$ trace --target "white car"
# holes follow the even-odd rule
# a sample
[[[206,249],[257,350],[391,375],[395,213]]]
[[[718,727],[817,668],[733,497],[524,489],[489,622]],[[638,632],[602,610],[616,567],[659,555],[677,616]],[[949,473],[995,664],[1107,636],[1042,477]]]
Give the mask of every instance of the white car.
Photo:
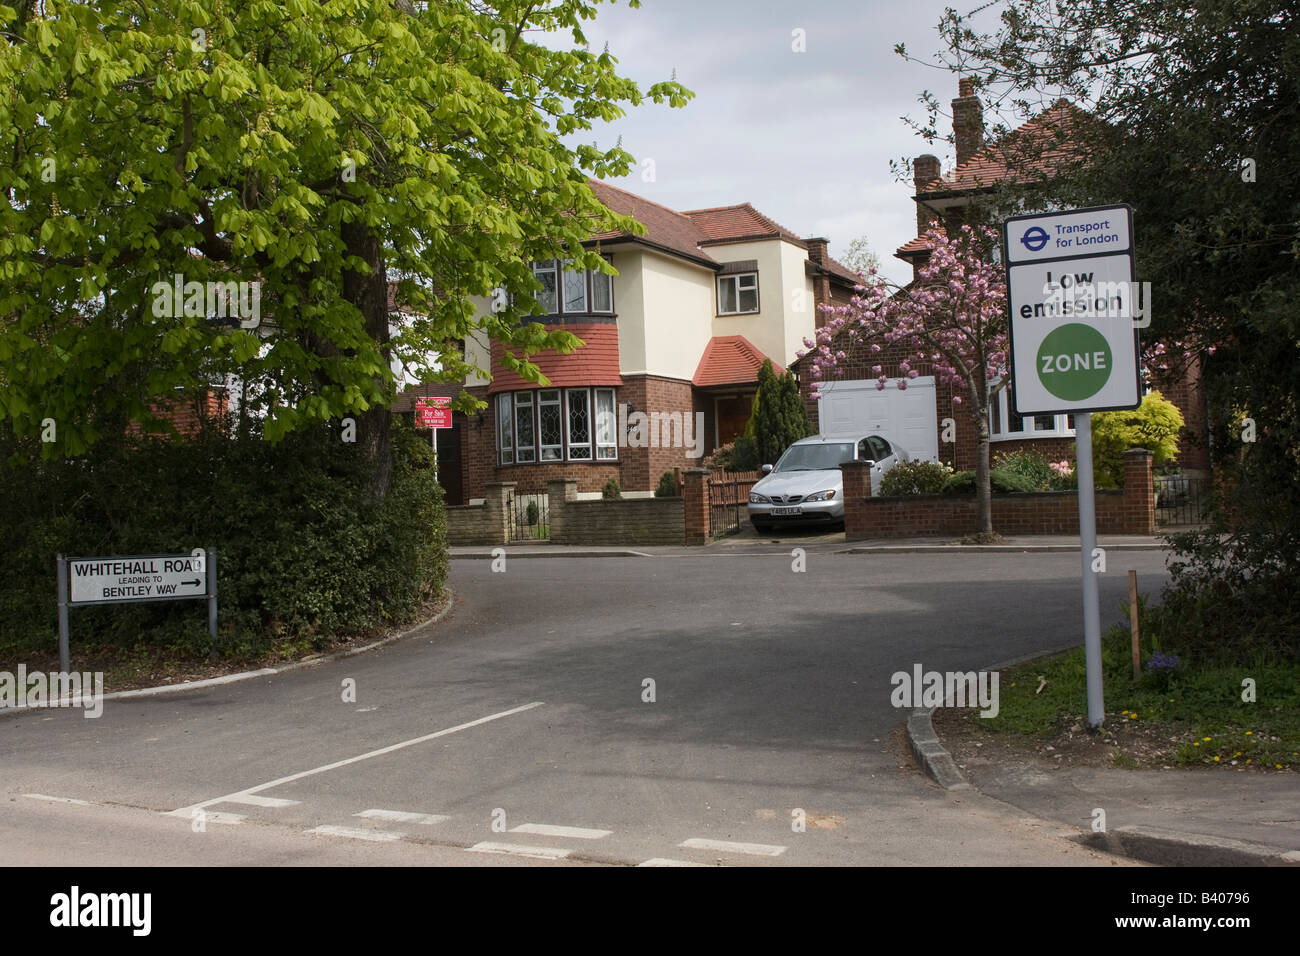
[[[789,447],[776,464],[763,466],[764,476],[751,489],[748,507],[750,521],[758,532],[769,532],[775,524],[783,522],[842,522],[844,515],[841,463],[854,460],[871,461],[871,494],[878,493],[881,479],[897,462],[910,460],[906,452],[881,435],[873,434],[858,438],[817,436],[800,440]]]

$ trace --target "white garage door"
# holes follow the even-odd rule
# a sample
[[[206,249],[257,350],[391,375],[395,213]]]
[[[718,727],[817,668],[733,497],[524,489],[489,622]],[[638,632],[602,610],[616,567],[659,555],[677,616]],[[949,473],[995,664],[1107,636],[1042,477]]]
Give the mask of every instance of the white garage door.
[[[897,389],[897,379],[891,379],[885,389],[879,391],[874,380],[837,381],[822,383],[818,403],[820,434],[824,436],[856,436],[868,433],[878,433],[898,443],[912,459],[938,460],[938,439],[935,380],[933,376],[921,376],[909,381],[906,390]]]

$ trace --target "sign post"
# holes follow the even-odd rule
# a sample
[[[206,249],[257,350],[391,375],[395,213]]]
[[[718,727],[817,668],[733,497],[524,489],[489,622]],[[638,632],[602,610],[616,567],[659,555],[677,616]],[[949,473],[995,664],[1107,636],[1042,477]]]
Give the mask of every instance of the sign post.
[[[451,397],[447,396],[435,396],[416,400],[415,406],[415,424],[417,428],[431,428],[431,447],[434,457],[434,477],[436,482],[438,476],[437,464],[436,434],[438,429],[452,427]]]
[[[208,603],[209,635],[215,639],[217,632],[217,601],[216,550],[196,549],[188,554],[71,558],[57,554],[57,572],[60,666],[64,674],[70,670],[68,612],[69,606],[195,599],[205,599]]]
[[[1089,726],[1097,728],[1104,720],[1098,592],[1094,480],[1092,461],[1091,412],[1137,408],[1141,399],[1138,328],[1150,302],[1138,306],[1134,267],[1132,209],[1127,204],[1011,217],[1004,222],[1003,253],[1007,274],[1013,410],[1019,415],[1072,413],[1075,421],[1088,715]]]

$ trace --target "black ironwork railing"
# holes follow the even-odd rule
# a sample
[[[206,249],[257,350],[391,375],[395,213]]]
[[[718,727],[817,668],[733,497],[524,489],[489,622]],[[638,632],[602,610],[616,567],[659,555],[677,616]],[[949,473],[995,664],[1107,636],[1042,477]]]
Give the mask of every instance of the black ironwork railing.
[[[1162,527],[1195,525],[1205,523],[1208,519],[1208,483],[1206,479],[1179,475],[1161,475],[1154,478],[1156,524]]]
[[[512,496],[509,500],[509,528],[511,541],[549,540],[549,499],[547,494],[524,494]]]

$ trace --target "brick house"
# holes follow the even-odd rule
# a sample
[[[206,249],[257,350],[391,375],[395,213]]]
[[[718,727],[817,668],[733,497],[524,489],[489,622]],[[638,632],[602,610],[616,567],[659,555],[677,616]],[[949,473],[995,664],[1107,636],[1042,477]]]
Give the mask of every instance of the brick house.
[[[531,357],[550,383],[542,388],[527,382],[502,366],[503,347],[478,332],[466,341],[466,360],[491,374],[467,378],[464,389],[488,404],[476,415],[453,414],[453,427],[438,432],[439,475],[451,505],[476,502],[489,482],[514,482],[517,495],[545,493],[547,480],[576,477],[580,497],[595,497],[612,477],[628,497],[650,496],[665,472],[699,466],[707,454],[738,436],[749,419],[760,366],[766,357],[781,371],[816,328],[819,302],[846,300],[858,278],[854,272],[829,257],[825,238],[801,238],[746,203],[680,212],[593,179],[591,186],[602,204],[645,225],[645,236],[616,232],[593,235],[588,242],[618,271],[612,278],[596,271],[569,271],[555,261],[533,263],[548,314],[532,320],[575,333],[585,344],[571,355],[541,352]],[[407,389],[394,404],[394,412],[408,412],[419,396],[454,393],[453,386],[421,385]],[[478,300],[476,310],[486,315],[488,301]]]
[[[970,80],[962,77],[952,108],[956,165],[945,175],[938,157],[925,153],[913,161],[917,230],[919,236],[897,249],[893,255],[912,265],[914,279],[929,258],[929,246],[922,234],[932,220],[951,230],[964,222],[969,207],[996,191],[998,184],[1017,180],[1016,169],[1033,169],[1038,176],[1048,175],[1091,118],[1063,99],[995,144],[986,143],[982,107]],[[991,455],[1028,448],[1052,460],[1074,457],[1074,415],[1017,416],[1009,389],[1003,388],[990,410]],[[953,386],[935,381],[928,363],[912,363],[929,392],[924,393],[928,411],[929,395],[933,394],[933,437],[928,421],[922,438],[914,442],[923,457],[934,457],[959,469],[974,469],[978,452],[975,430],[965,406],[952,404]],[[1198,362],[1173,374],[1147,369],[1148,383],[1181,409],[1186,425],[1180,444],[1179,463],[1187,474],[1202,476],[1208,473],[1206,409]],[[839,388],[859,387],[862,394],[873,377],[871,367],[879,364],[892,379],[899,376],[898,363],[908,356],[886,349],[871,355],[866,344],[850,349]],[[818,401],[812,397],[811,357],[793,363],[811,420],[820,427]],[[955,427],[955,443],[935,440],[944,430],[945,418]],[[876,415],[886,431],[901,416]],[[895,434],[915,456],[911,435]],[[880,402],[921,401],[885,394]]]

